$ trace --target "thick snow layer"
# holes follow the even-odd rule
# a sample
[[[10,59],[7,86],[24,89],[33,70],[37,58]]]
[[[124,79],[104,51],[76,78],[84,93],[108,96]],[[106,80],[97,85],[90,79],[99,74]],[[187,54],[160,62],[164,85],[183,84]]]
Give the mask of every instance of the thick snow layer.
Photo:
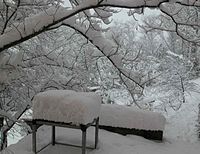
[[[119,127],[126,128],[131,128],[147,130],[164,130],[165,124],[165,117],[159,113],[148,111],[141,110],[131,107],[124,106],[120,105],[117,105],[103,104],[101,108],[100,121],[100,125],[107,126]]]
[[[101,104],[101,97],[98,95],[94,93],[78,92],[67,90],[52,90],[44,92],[43,92],[36,95],[33,100],[33,119],[42,119],[51,121],[62,122],[70,123],[71,122],[74,124],[86,124],[92,122],[95,117],[96,119],[99,115]]]
[[[172,141],[174,140],[167,141],[167,140],[161,143],[156,142],[144,139],[144,138],[132,135],[127,136],[123,136],[118,134],[112,133],[103,130],[99,130],[99,144],[97,150],[91,150],[87,149],[87,154],[199,154],[200,148],[199,143],[191,143],[179,141]],[[71,129],[65,128],[56,128],[56,141],[58,142],[81,145],[81,135],[80,130]],[[5,151],[9,154],[13,152],[13,154],[33,154],[31,151],[31,134],[14,145],[9,146]],[[68,146],[58,145],[52,146],[50,145],[45,149],[38,154],[81,154],[81,148],[77,148]],[[51,131],[50,127],[42,127],[38,130],[37,139],[37,146],[38,150],[43,147],[47,144],[51,142]],[[87,132],[87,145],[93,147],[94,145],[94,128],[90,127]]]

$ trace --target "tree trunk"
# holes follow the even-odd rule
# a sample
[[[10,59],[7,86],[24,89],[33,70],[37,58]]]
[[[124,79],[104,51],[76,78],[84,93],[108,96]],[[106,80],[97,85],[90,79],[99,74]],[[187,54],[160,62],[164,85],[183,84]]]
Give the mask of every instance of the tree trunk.
[[[3,132],[5,133],[1,133],[1,140],[0,151],[1,151],[7,147],[7,132]]]
[[[199,107],[198,118],[198,122],[197,120],[198,124],[197,123],[198,130],[198,136],[200,139],[200,104],[199,102],[198,109]]]
[[[5,117],[0,117],[0,151],[4,149],[7,145],[7,137],[6,133],[3,133],[2,128],[3,128],[4,118]]]
[[[0,142],[0,151],[1,151],[7,147],[7,134],[10,129],[14,126],[15,122],[16,121],[9,120],[7,125],[5,125],[3,124],[4,118],[2,117],[0,117],[0,131],[1,135]],[[28,106],[26,106],[26,107],[17,113],[15,115],[15,119],[17,119],[17,121],[28,108]]]

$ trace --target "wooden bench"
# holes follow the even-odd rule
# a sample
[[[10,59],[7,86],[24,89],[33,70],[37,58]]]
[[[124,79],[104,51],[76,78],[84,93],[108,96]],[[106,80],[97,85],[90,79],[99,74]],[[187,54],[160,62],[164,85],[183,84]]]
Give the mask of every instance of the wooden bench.
[[[158,140],[162,140],[163,138],[163,133],[166,120],[164,116],[162,114],[150,111],[148,111],[137,109],[133,107],[129,107],[121,105],[118,105],[102,104],[101,108],[100,117],[100,121],[99,128],[124,135],[130,134],[137,135],[141,136],[148,139]]]

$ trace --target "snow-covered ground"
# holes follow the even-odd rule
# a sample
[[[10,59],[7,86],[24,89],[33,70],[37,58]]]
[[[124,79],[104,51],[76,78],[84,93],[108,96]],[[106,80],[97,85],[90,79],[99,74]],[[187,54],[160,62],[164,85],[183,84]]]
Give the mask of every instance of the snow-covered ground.
[[[135,136],[134,135],[124,136],[102,130],[100,130],[100,139],[98,149],[94,150],[87,150],[87,154],[199,154],[200,148],[199,143],[191,143],[179,141],[168,140],[164,140],[164,142],[158,142],[147,140],[141,137]],[[56,139],[58,142],[74,144],[81,144],[81,131],[72,129],[64,128],[57,128],[57,135]],[[11,150],[15,154],[32,154],[31,149],[31,136],[29,135],[20,141],[16,144],[10,146],[6,152],[10,154]],[[49,145],[47,148],[40,152],[40,154],[80,154],[82,149],[67,146],[59,145],[53,146]],[[40,148],[49,143],[50,143],[51,134],[51,130],[49,127],[45,129],[44,127],[39,130],[38,134],[38,148]],[[87,137],[88,146],[94,146],[94,128],[89,128],[88,131],[88,139]]]
[[[97,150],[88,150],[88,154],[133,154],[131,153],[138,154],[196,154],[200,152],[200,142],[197,137],[197,129],[196,125],[197,123],[198,105],[200,101],[200,95],[194,92],[186,96],[187,103],[183,104],[180,110],[176,112],[168,109],[168,113],[165,115],[167,120],[164,133],[164,140],[162,143],[148,140],[134,135],[124,136],[117,134],[105,131],[106,130],[100,130],[100,142],[99,146]],[[76,130],[63,128],[58,128],[57,139],[58,141],[63,142],[77,144],[81,144],[81,134],[80,130]],[[24,138],[16,144],[10,146],[6,151],[8,153],[12,151],[15,154],[31,154],[31,136],[29,135]],[[57,145],[54,147],[50,146],[40,153],[43,154],[53,154],[55,153],[60,154],[77,154],[82,151],[78,148],[69,147],[67,146]],[[44,127],[39,130],[38,143],[38,148],[42,147],[50,142],[50,128],[48,127],[44,128]],[[88,144],[92,145],[94,141],[94,131],[91,127],[88,132]],[[200,85],[200,80],[194,81]]]

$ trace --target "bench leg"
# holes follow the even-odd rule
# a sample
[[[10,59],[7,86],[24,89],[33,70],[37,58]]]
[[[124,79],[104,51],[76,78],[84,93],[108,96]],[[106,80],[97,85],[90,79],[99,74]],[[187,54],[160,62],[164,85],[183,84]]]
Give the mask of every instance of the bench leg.
[[[86,154],[86,128],[80,130],[82,130],[82,154]]]
[[[99,116],[96,120],[95,129],[95,150],[97,147],[98,143],[98,139],[99,135],[98,137],[99,129]]]
[[[36,148],[36,134],[37,128],[36,124],[33,124],[32,127],[32,150],[34,154],[36,154],[37,153]]]
[[[55,143],[55,126],[52,126],[52,144],[54,147]]]

